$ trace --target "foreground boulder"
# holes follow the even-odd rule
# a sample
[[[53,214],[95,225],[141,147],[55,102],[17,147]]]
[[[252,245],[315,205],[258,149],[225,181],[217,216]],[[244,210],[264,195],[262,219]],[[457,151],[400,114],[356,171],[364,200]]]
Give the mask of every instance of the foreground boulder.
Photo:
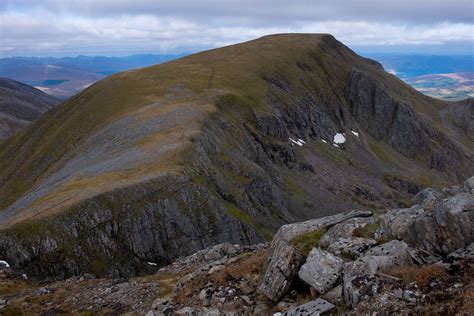
[[[430,188],[426,188],[415,195],[414,200],[413,198],[413,203],[416,204],[420,205],[425,208],[428,207],[432,207],[436,201],[440,198],[440,194],[434,190]]]
[[[404,241],[393,240],[392,241],[370,249],[366,254],[355,261],[346,263],[343,269],[343,288],[344,298],[347,305],[352,306],[357,305],[364,293],[377,291],[378,283],[378,277],[376,273],[387,270],[396,266],[402,266],[411,264],[411,259],[408,246]]]
[[[301,266],[304,263],[305,257],[301,250],[290,243],[293,239],[306,233],[327,228],[351,218],[372,216],[372,212],[368,211],[355,211],[350,212],[307,221],[283,226],[279,229],[272,242],[271,247],[271,253],[269,259],[267,268],[263,276],[259,289],[267,298],[273,301],[278,301],[283,295],[287,293]]]
[[[472,176],[464,182],[464,189],[469,193],[474,193],[474,176]]]
[[[323,299],[319,298],[315,300],[296,307],[290,310],[283,314],[285,316],[302,316],[319,315],[323,313],[328,312],[335,308],[335,305]]]
[[[340,238],[329,246],[327,250],[332,253],[339,256],[343,256],[347,258],[356,258],[361,256],[369,249],[378,243],[373,239],[367,238],[353,237],[348,238]]]
[[[387,213],[380,216],[380,226],[377,232],[377,237],[392,238],[403,239],[406,235],[412,224],[415,220],[420,214],[424,213],[424,209],[418,205],[414,205],[413,207],[401,209],[395,209],[387,212]]]
[[[427,251],[442,255],[446,255],[460,248],[465,247],[474,241],[474,194],[462,193],[443,200],[435,205],[432,212],[427,212],[418,216],[404,229],[402,238],[411,246],[421,248]]]
[[[301,268],[298,273],[299,278],[308,284],[312,286],[315,290],[321,294],[323,294],[335,286],[341,274],[344,262],[342,259],[328,252],[315,247],[311,251],[308,256],[305,263]]]

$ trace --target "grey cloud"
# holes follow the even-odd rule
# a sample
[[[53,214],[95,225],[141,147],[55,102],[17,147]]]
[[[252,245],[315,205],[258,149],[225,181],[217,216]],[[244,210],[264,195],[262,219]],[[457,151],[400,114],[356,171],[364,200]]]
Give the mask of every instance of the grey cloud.
[[[58,13],[66,13],[79,14],[87,16],[96,16],[130,14],[155,14],[153,15],[179,17],[194,21],[212,20],[216,19],[220,22],[239,20],[243,23],[255,24],[294,21],[361,20],[379,22],[405,22],[414,24],[447,22],[456,23],[473,23],[474,2],[470,0],[335,0],[331,1],[319,0],[220,0],[183,0],[179,1],[162,0],[158,1],[142,0],[65,0],[2,0],[0,8],[28,10],[43,9]]]
[[[0,56],[25,55],[123,54],[145,52],[173,52],[194,51],[239,42],[272,33],[296,32],[319,33],[331,33],[348,45],[361,47],[384,46],[388,50],[392,47],[406,46],[417,47],[421,45],[454,47],[472,51],[473,41],[472,0],[444,1],[421,1],[411,0],[385,1],[381,0],[337,1],[299,1],[265,0],[259,1],[239,0],[220,1],[200,0],[163,1],[85,0],[0,0]]]

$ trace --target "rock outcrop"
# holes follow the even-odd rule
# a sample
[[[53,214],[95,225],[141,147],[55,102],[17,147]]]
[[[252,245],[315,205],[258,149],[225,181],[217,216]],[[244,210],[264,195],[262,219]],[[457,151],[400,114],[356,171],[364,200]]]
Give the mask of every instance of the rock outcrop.
[[[368,211],[352,211],[347,213],[299,223],[282,226],[277,233],[274,238],[271,245],[271,254],[268,265],[260,286],[260,291],[267,296],[270,300],[277,301],[287,293],[301,266],[304,262],[305,258],[301,250],[291,243],[292,240],[309,232],[328,228],[350,218],[357,217],[371,216],[373,214]]]
[[[131,279],[105,280],[89,275],[48,284],[43,282],[30,290],[21,271],[14,271],[6,261],[0,259],[0,281],[16,283],[22,292],[13,292],[14,286],[5,287],[10,294],[0,295],[0,311],[18,308],[26,295],[32,303],[41,296],[41,303],[31,305],[29,312],[51,312],[59,306],[66,312],[132,312],[150,316],[165,315],[310,315],[333,313],[353,315],[381,313],[452,314],[471,314],[473,301],[469,293],[474,286],[474,239],[467,234],[462,241],[454,228],[464,231],[466,227],[459,226],[459,220],[466,220],[474,210],[469,205],[473,195],[467,188],[460,192],[443,190],[432,204],[425,204],[426,210],[419,205],[403,209],[395,209],[377,214],[365,211],[356,211],[283,226],[271,244],[244,245],[225,243],[201,250],[190,256],[183,257],[160,269],[153,275]],[[419,226],[414,224],[428,216],[439,219],[428,227],[434,231],[422,231],[425,238],[414,244],[412,238]],[[65,301],[59,289],[67,287],[69,299]],[[120,299],[125,305],[110,305],[110,299]],[[442,230],[444,234],[436,243],[430,243],[434,238]],[[445,216],[460,216],[459,213],[468,216],[451,220]],[[154,271],[158,269],[153,261],[147,263]],[[161,293],[153,301],[151,293]],[[446,254],[448,250],[459,245],[458,249]]]
[[[305,263],[300,267],[298,274],[299,278],[314,288],[318,293],[323,294],[334,287],[341,275],[344,261],[340,258],[328,252],[315,247],[311,251],[308,256]]]
[[[472,233],[474,210],[472,202],[474,196],[470,191],[469,185],[465,185],[464,193],[455,192],[455,195],[443,195],[431,189],[426,189],[417,194],[413,201],[417,204],[409,208],[391,210],[378,216],[347,218],[332,226],[320,239],[304,260],[304,254],[288,241],[303,232],[307,234],[319,230],[324,222],[336,223],[333,218],[319,219],[319,225],[315,225],[316,221],[287,225],[281,228],[272,243],[270,260],[260,286],[260,291],[271,300],[277,301],[291,289],[290,285],[300,264],[298,278],[312,287],[316,293],[323,294],[327,292],[340,293],[347,305],[354,308],[369,297],[378,297],[392,287],[391,283],[399,278],[386,274],[397,269],[421,269],[420,266],[436,264],[442,265],[450,260],[472,260],[472,244],[474,237]],[[299,254],[298,260],[291,265],[281,265],[282,249],[274,246],[284,241],[287,249]],[[419,294],[409,290],[393,294],[410,302],[419,301]],[[338,302],[338,296],[328,295],[334,302]],[[370,238],[354,236],[363,234],[372,236]]]

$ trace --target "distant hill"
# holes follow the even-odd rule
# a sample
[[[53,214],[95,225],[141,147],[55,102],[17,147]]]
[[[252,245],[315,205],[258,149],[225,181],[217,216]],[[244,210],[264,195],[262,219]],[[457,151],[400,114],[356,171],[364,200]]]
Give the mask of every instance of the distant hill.
[[[30,85],[59,98],[67,98],[109,75],[126,70],[144,67],[172,60],[183,56],[185,54],[175,55],[161,55],[144,54],[122,57],[106,57],[98,56],[94,57],[84,56],[57,58],[48,57],[44,58],[30,57],[16,57],[0,59],[0,77],[10,78]]]
[[[374,59],[382,63],[387,71],[396,73],[400,78],[421,76],[424,75],[448,73],[461,73],[474,72],[474,56],[470,55],[434,55],[412,54],[388,53],[365,53],[364,56]]]
[[[381,62],[387,71],[397,76],[424,94],[438,98],[448,100],[459,100],[474,97],[474,55],[434,55],[412,54],[388,53],[367,53],[363,55]]]
[[[13,135],[24,128],[27,125],[60,102],[60,100],[28,85],[12,80],[4,78],[0,78],[0,141],[1,141]]]

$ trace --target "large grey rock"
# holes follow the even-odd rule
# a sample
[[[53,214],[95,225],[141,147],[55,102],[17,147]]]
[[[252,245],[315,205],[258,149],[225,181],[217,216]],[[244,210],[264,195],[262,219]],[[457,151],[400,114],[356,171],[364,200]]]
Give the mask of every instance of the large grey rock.
[[[322,298],[336,305],[342,305],[344,302],[343,293],[343,289],[342,285],[339,285],[330,290],[321,297]]]
[[[296,237],[308,232],[314,231],[323,228],[328,228],[345,221],[353,218],[366,217],[370,217],[374,214],[370,211],[356,210],[352,210],[352,211],[331,216],[315,219],[310,220],[302,222],[285,225],[280,228],[274,238],[275,239],[283,239],[289,241]]]
[[[474,193],[474,176],[473,176],[469,178],[464,182],[464,189],[469,193]]]
[[[271,300],[277,301],[286,294],[298,272],[299,268],[304,262],[305,257],[298,249],[285,240],[274,240],[272,243],[272,255],[270,256],[268,265],[259,288],[262,293]]]
[[[429,252],[442,255],[446,255],[460,248],[464,248],[474,241],[474,194],[463,193],[443,200],[436,204],[432,212],[427,212],[416,217],[404,231],[402,237],[410,246],[424,249]]]
[[[474,243],[471,243],[471,244],[464,248],[459,249],[449,254],[447,257],[450,258],[458,260],[474,260]]]
[[[439,193],[434,190],[430,188],[426,188],[416,194],[413,200],[413,204],[421,205],[424,208],[432,207],[435,203],[441,196]]]
[[[334,287],[341,275],[344,262],[342,259],[329,252],[317,248],[313,248],[307,258],[305,264],[302,265],[298,273],[299,278],[314,288],[318,292],[322,294]]]
[[[343,271],[343,287],[344,299],[347,304],[352,307],[358,304],[362,296],[367,293],[375,294],[378,289],[378,285],[379,281],[376,273],[382,270],[386,270],[396,266],[407,265],[411,263],[411,258],[408,245],[404,241],[392,240],[392,241],[370,249],[366,254],[355,261],[344,264]]]
[[[378,238],[383,237],[391,237],[401,239],[405,236],[412,223],[419,215],[424,213],[424,209],[420,205],[416,205],[410,208],[400,209],[395,209],[388,212],[380,216],[380,226],[376,234]]]
[[[409,248],[407,244],[403,241],[393,240],[388,242],[372,248],[366,252],[365,256],[359,259],[365,262],[368,262],[372,260],[377,263],[377,270],[382,268],[383,269],[389,268],[395,266],[399,266],[407,264],[410,262],[410,254],[408,250]]]
[[[259,287],[260,292],[273,301],[278,301],[289,289],[301,266],[304,262],[305,258],[301,251],[292,245],[291,242],[294,238],[306,233],[320,229],[327,228],[351,218],[372,216],[372,213],[368,211],[353,211],[349,212],[293,224],[285,225],[280,228],[274,238],[271,245],[271,255],[270,253],[268,264]]]
[[[324,248],[329,246],[341,238],[350,238],[353,236],[354,232],[357,228],[362,228],[370,224],[375,224],[378,220],[374,217],[357,217],[345,221],[339,224],[337,224],[330,228],[326,234],[320,239],[319,246]]]
[[[323,313],[328,312],[336,307],[335,305],[323,299],[319,298],[289,310],[282,315],[289,316],[306,316],[319,315]]]
[[[370,248],[377,244],[375,240],[367,238],[351,237],[349,238],[340,238],[336,241],[331,244],[327,249],[330,252],[336,255],[341,256],[352,258],[356,258],[361,256]]]

